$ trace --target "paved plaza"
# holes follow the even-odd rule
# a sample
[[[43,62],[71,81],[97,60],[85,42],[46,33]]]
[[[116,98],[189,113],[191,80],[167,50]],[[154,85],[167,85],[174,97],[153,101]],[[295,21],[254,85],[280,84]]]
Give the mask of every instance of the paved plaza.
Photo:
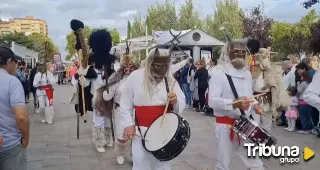
[[[32,99],[28,107],[31,125],[30,130],[30,141],[27,149],[28,165],[28,170],[123,170],[131,170],[131,165],[128,163],[121,166],[117,165],[113,149],[107,149],[106,153],[97,153],[94,148],[91,139],[91,133],[92,117],[90,112],[88,115],[88,121],[85,125],[81,117],[80,124],[80,140],[76,136],[76,114],[74,110],[74,106],[69,103],[72,92],[70,85],[62,85],[60,86],[55,86],[55,115],[53,124],[49,125],[40,123],[39,116],[40,115],[33,113]],[[213,170],[217,159],[216,145],[214,132],[215,118],[205,116],[202,114],[187,110],[184,113],[186,119],[189,121],[191,128],[191,138],[187,147],[180,156],[174,159],[172,170],[200,170],[204,169]],[[303,152],[302,148],[307,146],[314,150],[316,154],[314,158],[308,162],[305,163],[301,154],[299,164],[281,166],[278,159],[271,158],[263,160],[267,170],[315,170],[320,168],[320,155],[317,155],[320,151],[320,140],[313,135],[303,135],[292,132],[287,132],[282,128],[274,127],[273,131],[278,140],[279,145],[296,145],[300,147],[300,152]],[[242,162],[235,156],[231,166],[231,170],[246,170]]]

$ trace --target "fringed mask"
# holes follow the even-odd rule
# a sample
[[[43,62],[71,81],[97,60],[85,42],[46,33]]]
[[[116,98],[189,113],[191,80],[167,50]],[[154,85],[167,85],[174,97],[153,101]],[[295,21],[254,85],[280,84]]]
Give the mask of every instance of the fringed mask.
[[[135,64],[132,60],[133,57],[128,55],[124,56],[124,57],[121,63],[121,67],[123,68],[123,73],[127,75],[131,74],[133,71],[137,69],[136,65]]]

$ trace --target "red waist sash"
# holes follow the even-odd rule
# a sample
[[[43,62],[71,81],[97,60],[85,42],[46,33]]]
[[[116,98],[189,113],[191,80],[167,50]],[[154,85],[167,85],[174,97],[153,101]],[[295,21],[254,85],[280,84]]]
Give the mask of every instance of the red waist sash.
[[[233,141],[234,137],[235,133],[234,135],[234,130],[232,129],[233,125],[236,119],[224,116],[225,117],[218,117],[217,115],[216,120],[216,122],[222,124],[224,124],[231,125],[232,127],[231,126],[229,137],[231,142]],[[239,135],[237,135],[238,141],[239,145],[240,143],[240,139]]]
[[[39,90],[44,90],[48,98],[49,102],[49,106],[52,106],[53,104],[53,90],[52,85],[42,85],[44,86],[39,86]]]
[[[135,106],[136,118],[137,121],[139,121],[135,123],[140,126],[148,127],[159,117],[163,114],[165,109],[165,105],[161,105],[159,106]],[[167,112],[169,112],[172,110],[169,105]]]

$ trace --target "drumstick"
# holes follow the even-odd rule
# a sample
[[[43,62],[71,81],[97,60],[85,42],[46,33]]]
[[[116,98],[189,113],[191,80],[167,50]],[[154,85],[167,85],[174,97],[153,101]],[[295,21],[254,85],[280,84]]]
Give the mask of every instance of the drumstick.
[[[261,96],[265,95],[267,93],[260,93],[262,94],[255,95],[249,98],[248,99],[248,100],[251,99]],[[239,102],[243,100],[243,99],[235,101],[231,104],[239,103],[237,102]]]
[[[162,116],[161,122],[160,125],[162,125],[164,118],[168,108],[169,104],[169,102],[167,102],[164,112]],[[176,82],[175,79],[171,87],[171,93],[172,93]]]
[[[268,115],[267,115],[263,113],[260,115],[262,115],[272,120],[273,122],[274,120],[274,119]]]

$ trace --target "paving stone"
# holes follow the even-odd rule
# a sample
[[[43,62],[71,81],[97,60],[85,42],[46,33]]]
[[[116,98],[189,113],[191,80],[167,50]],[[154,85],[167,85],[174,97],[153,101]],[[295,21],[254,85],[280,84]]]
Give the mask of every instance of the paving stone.
[[[72,170],[102,170],[101,166],[97,157],[89,156],[73,156],[71,159],[72,166]]]
[[[57,165],[62,165],[69,164],[71,163],[70,159],[71,159],[70,153],[47,153],[44,158],[43,163],[44,166]]]
[[[28,157],[28,161],[27,166],[28,170],[42,170],[42,160],[40,161],[30,161]]]
[[[92,112],[87,112],[87,123],[83,123],[83,117],[80,118],[80,139],[76,139],[77,121],[73,106],[64,101],[71,96],[70,86],[55,86],[55,99],[56,103],[55,108],[56,111],[54,120],[52,125],[44,124],[40,123],[39,118],[39,114],[32,113],[33,108],[32,104],[27,105],[29,113],[30,122],[34,122],[30,126],[30,141],[27,149],[28,167],[31,170],[107,170],[131,170],[132,168],[130,163],[121,166],[116,164],[116,157],[112,148],[107,148],[106,153],[97,153],[92,143],[91,129],[92,125]],[[191,130],[191,138],[183,153],[173,160],[172,170],[200,170],[205,168],[209,170],[213,170],[217,160],[215,132],[215,118],[205,116],[201,113],[197,113],[186,108],[184,115],[190,124]],[[279,127],[273,125],[273,133],[278,140],[278,145],[298,145],[302,150],[305,145],[314,150],[316,154],[320,152],[320,140],[312,135],[302,135],[294,132],[290,133]],[[265,165],[265,170],[312,170],[319,169],[320,163],[318,155],[310,161],[305,163],[300,156],[300,163],[295,165],[280,165],[279,160],[274,158],[266,159],[262,159]],[[239,158],[235,156],[231,163],[230,170],[247,170],[243,163]]]

